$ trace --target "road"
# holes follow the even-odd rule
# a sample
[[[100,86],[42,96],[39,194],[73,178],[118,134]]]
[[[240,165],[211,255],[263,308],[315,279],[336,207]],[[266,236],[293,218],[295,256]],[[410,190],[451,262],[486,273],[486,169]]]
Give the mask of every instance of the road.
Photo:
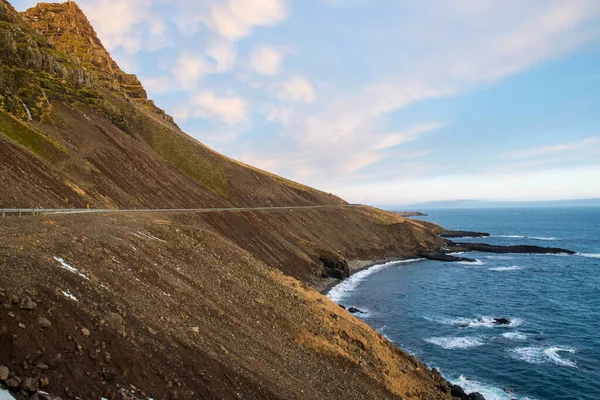
[[[0,217],[11,216],[37,215],[40,214],[73,214],[96,213],[200,213],[223,212],[245,212],[258,211],[295,210],[320,209],[331,208],[344,208],[361,206],[356,204],[350,204],[346,205],[326,205],[304,206],[253,207],[241,208],[209,208],[187,209],[40,209],[12,208],[0,209]]]

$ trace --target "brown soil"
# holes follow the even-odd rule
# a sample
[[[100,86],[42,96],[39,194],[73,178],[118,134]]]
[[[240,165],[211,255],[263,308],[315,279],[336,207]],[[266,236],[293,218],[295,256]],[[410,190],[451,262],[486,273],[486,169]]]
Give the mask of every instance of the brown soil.
[[[423,399],[449,399],[445,382],[412,357],[399,350],[371,328],[300,281],[282,275],[281,270],[315,283],[320,266],[314,259],[320,250],[341,251],[348,258],[398,256],[410,256],[413,248],[439,245],[439,239],[428,231],[406,236],[414,223],[371,209],[289,211],[207,214],[135,214],[5,218],[0,221],[0,300],[5,308],[0,315],[0,364],[5,364],[18,378],[48,376],[51,385],[45,390],[57,396],[90,399],[106,398],[333,399],[414,398]],[[34,310],[23,310],[9,298],[29,296],[38,304]],[[44,317],[53,324],[49,329],[40,328],[35,319]],[[66,271],[54,257],[62,258],[79,272]],[[34,367],[41,363],[49,366],[48,371]],[[91,332],[89,338],[82,334],[83,327]],[[70,300],[64,293],[72,294],[78,301]]]

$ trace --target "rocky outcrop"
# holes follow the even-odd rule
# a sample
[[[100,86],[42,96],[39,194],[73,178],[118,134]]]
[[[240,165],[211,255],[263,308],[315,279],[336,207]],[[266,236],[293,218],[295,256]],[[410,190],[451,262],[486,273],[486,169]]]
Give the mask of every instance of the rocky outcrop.
[[[350,277],[350,272],[347,260],[346,260],[339,254],[334,253],[330,252],[327,252],[319,256],[319,259],[323,265],[323,271],[321,275],[323,278],[327,278],[344,279]]]
[[[572,255],[577,253],[568,249],[543,247],[527,245],[516,245],[506,246],[494,245],[479,243],[466,243],[454,243],[451,251],[475,251],[492,253],[505,254],[565,254]]]
[[[491,235],[488,233],[480,232],[466,231],[448,230],[444,230],[440,232],[440,236],[447,238],[467,238],[465,237],[473,238],[477,238],[488,237]]]
[[[22,14],[25,20],[38,32],[48,39],[59,52],[69,55],[74,59],[76,64],[80,66],[93,77],[94,83],[145,105],[152,109],[160,117],[171,124],[175,124],[173,118],[157,107],[153,102],[148,99],[147,93],[136,75],[126,73],[119,67],[102,44],[95,31],[88,19],[75,2],[70,1],[65,3],[39,3]]]
[[[420,257],[425,258],[431,260],[445,262],[476,262],[476,260],[471,258],[457,256],[446,253],[442,251],[438,251],[436,252],[430,252],[421,254]]]

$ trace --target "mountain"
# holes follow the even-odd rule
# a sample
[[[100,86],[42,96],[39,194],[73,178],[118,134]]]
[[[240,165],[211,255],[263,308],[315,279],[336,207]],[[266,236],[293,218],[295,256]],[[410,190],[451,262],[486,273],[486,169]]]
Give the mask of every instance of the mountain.
[[[392,210],[407,209],[454,209],[477,208],[504,208],[527,207],[600,207],[600,199],[591,198],[589,199],[550,200],[534,201],[495,201],[473,200],[454,200],[426,202],[403,206],[385,206],[381,208]]]
[[[0,217],[0,398],[9,390],[18,399],[358,399],[451,399],[450,386],[443,378],[319,292],[362,265],[378,261],[412,257],[441,248],[445,243],[436,233],[437,227],[373,208],[350,206],[338,197],[296,183],[222,156],[183,133],[169,116],[151,101],[137,78],[122,71],[102,45],[84,14],[75,3],[40,4],[20,15],[6,0],[0,0],[0,207],[192,208],[202,207],[251,208],[200,213],[191,212],[113,213]],[[309,205],[328,205],[320,208],[294,208]]]
[[[137,77],[123,72],[105,50],[88,20],[75,3],[48,4],[42,3],[20,15],[5,0],[1,0],[0,24],[0,133],[0,207],[57,208],[81,207],[106,208],[182,208],[252,206],[344,204],[339,198],[243,164],[215,152],[182,132],[170,117],[150,100]],[[31,180],[24,185],[23,175]]]

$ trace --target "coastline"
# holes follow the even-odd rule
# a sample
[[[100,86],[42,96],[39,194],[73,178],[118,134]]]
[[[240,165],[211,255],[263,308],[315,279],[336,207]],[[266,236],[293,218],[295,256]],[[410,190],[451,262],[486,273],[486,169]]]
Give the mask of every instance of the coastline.
[[[350,271],[350,275],[346,279],[341,279],[329,278],[327,282],[323,282],[323,286],[318,288],[319,293],[327,297],[327,293],[332,290],[331,289],[345,281],[354,275],[360,272],[371,268],[380,265],[392,262],[398,262],[416,260],[421,258],[393,257],[389,257],[381,259],[373,260],[354,260],[348,261],[348,266]]]

